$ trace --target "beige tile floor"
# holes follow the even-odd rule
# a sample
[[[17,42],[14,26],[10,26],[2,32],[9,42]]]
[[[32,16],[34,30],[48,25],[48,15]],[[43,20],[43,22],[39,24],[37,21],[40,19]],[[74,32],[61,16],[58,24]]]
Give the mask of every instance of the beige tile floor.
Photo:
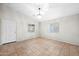
[[[3,45],[0,46],[0,56],[78,56],[79,54],[79,46],[72,45],[70,44],[57,41],[49,39],[41,38],[34,38],[36,39],[32,39],[19,42],[11,43]]]

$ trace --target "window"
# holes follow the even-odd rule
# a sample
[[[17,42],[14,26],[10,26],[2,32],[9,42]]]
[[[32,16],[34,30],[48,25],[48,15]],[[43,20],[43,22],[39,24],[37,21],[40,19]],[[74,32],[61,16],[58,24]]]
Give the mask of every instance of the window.
[[[28,32],[35,32],[35,24],[28,24]]]
[[[59,23],[52,23],[54,24],[50,24],[49,31],[50,29],[50,33],[55,33],[59,32]]]

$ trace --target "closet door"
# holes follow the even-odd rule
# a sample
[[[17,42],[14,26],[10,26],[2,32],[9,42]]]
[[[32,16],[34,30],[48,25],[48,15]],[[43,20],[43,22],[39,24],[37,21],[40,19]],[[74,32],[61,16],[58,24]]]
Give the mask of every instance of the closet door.
[[[16,22],[12,20],[4,20],[2,23],[2,33],[3,31],[2,35],[3,33],[2,37],[3,37],[1,41],[2,41],[2,44],[12,42],[16,41]]]

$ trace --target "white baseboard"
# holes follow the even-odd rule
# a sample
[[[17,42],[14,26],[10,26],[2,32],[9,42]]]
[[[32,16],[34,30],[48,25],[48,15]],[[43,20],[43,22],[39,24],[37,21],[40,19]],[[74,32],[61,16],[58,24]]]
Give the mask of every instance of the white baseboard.
[[[64,40],[60,40],[57,38],[51,37],[53,38],[46,37],[42,37],[45,38],[58,41],[70,44],[74,45],[79,46],[79,44],[75,42],[69,42]]]

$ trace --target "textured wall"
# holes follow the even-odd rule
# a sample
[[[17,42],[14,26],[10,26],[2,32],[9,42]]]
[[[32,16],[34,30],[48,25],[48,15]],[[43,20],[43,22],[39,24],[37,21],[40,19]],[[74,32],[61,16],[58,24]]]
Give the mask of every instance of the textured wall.
[[[34,38],[38,36],[38,22],[34,20],[33,20],[30,18],[29,18],[26,16],[20,13],[14,11],[8,7],[3,6],[2,5],[0,9],[0,13],[1,17],[0,15],[1,20],[0,18],[2,24],[0,24],[1,26],[1,40],[0,41],[2,41],[4,37],[5,40],[6,38],[5,37],[6,31],[5,30],[7,29],[3,28],[4,23],[5,25],[4,21],[7,20],[14,20],[16,23],[16,32],[17,38],[16,36],[17,39],[15,40],[20,41],[22,40]],[[35,32],[31,33],[30,33],[26,30],[28,29],[27,25],[29,24],[35,24],[36,25],[35,28]]]
[[[25,15],[22,14],[14,11],[8,7],[5,7],[0,5],[1,6],[0,9],[0,20],[2,24],[4,24],[5,23],[1,21],[5,20],[3,21],[8,20],[13,20],[17,23],[16,24],[17,29],[16,27],[17,31],[16,29],[17,33],[16,31],[17,38],[17,41],[26,40],[24,39],[29,39],[33,38],[38,37],[39,34],[40,36],[45,37],[51,39],[53,38],[57,40],[70,43],[79,45],[79,15],[78,14],[76,15],[65,17],[53,20],[45,21],[40,23],[37,21],[25,16]],[[57,33],[51,33],[47,30],[49,30],[49,25],[53,23],[59,23],[59,32]],[[35,24],[36,25],[35,29],[36,28],[35,30],[37,30],[33,33],[29,33],[28,30],[28,24]],[[1,29],[1,35],[0,36],[1,36],[1,40],[0,41],[3,40],[2,37],[5,37],[2,35],[3,33],[4,32],[5,35],[5,33],[3,30],[2,32],[3,28],[3,25],[1,25],[0,23],[1,27],[0,29]]]
[[[74,44],[79,45],[79,15],[78,14],[76,15],[70,16],[57,19],[43,22],[41,24],[41,36],[46,38],[53,39],[53,38],[57,40],[70,43]],[[57,33],[50,33],[49,30],[49,25],[54,23],[59,23],[59,32]]]

